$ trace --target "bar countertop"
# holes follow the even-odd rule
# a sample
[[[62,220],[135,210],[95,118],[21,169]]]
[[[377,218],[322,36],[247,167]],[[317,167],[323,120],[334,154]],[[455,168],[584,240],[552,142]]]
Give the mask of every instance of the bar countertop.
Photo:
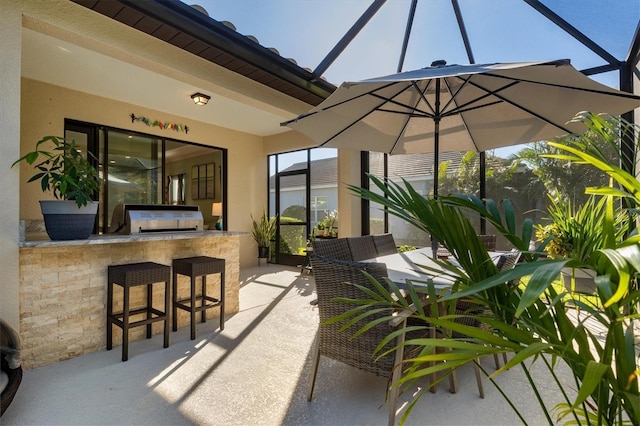
[[[134,234],[113,234],[91,235],[88,239],[76,240],[53,241],[49,239],[46,233],[26,233],[24,241],[19,242],[19,247],[31,247],[92,245],[154,241],[177,240],[216,237],[238,236],[248,234],[247,232],[229,231],[205,230],[203,231],[165,232]]]

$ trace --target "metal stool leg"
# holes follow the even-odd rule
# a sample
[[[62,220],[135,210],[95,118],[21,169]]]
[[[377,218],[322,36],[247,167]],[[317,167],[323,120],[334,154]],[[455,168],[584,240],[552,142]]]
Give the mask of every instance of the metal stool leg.
[[[178,330],[177,321],[177,311],[178,313],[177,304],[177,288],[178,276],[174,271],[173,275],[172,288],[172,327],[174,332]]]
[[[168,315],[170,308],[170,301],[169,292],[170,288],[169,281],[165,281],[165,298],[164,296],[165,303],[165,307],[164,311],[167,315],[164,319],[164,348],[167,348],[169,345],[169,322]]]
[[[196,277],[191,275],[191,283],[190,306],[190,314],[191,340],[195,340],[196,336],[195,322],[196,312],[195,306],[196,304],[195,299],[196,301]]]
[[[202,279],[202,301],[203,307],[206,303],[206,275],[203,275],[201,279]],[[201,312],[201,322],[204,323],[206,322],[206,309],[202,309]]]
[[[153,284],[148,284],[147,287],[147,310],[146,315],[148,321],[152,318],[152,313],[151,311],[153,303]],[[152,337],[152,328],[151,323],[150,323],[146,325],[146,336],[148,339]]]
[[[220,274],[220,313],[219,317],[220,319],[220,331],[224,330],[225,314],[225,274],[224,269]]]
[[[108,296],[107,305],[107,338],[106,349],[111,350],[113,346],[113,341],[112,337],[113,331],[112,332],[113,323],[112,319],[113,311],[113,283],[110,277],[108,284],[108,289],[107,298]]]
[[[129,324],[129,304],[130,300],[129,295],[129,287],[124,286],[123,291],[123,325],[122,332],[123,330],[122,343],[122,360],[123,362],[128,360],[128,346]]]

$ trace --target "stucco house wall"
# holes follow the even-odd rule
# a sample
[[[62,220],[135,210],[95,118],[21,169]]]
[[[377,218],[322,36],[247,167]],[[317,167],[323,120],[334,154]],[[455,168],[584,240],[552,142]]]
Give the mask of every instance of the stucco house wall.
[[[266,198],[263,190],[266,173],[266,161],[262,153],[262,138],[252,135],[223,128],[131,104],[124,103],[24,78],[21,83],[21,154],[33,149],[35,142],[45,135],[63,135],[65,118],[147,133],[187,142],[192,142],[228,149],[228,191],[227,200],[229,212],[227,220],[229,230],[248,230],[249,213],[243,214],[254,205],[260,207],[259,200]],[[40,191],[38,182],[26,183],[32,171],[28,165],[22,164],[19,185],[21,193],[19,218],[23,220],[42,220],[38,200],[52,197]],[[140,122],[131,123],[130,113],[138,116],[157,117],[164,121],[187,124],[190,129],[188,133],[149,127]],[[256,260],[251,237],[241,237],[241,263],[249,265]]]

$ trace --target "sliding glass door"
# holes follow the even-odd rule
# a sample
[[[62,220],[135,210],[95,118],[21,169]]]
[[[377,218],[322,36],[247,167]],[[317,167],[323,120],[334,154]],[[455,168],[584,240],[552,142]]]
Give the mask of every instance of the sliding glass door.
[[[307,225],[308,188],[307,183],[308,169],[300,170],[278,173],[276,186],[279,190],[277,200],[278,218],[277,240],[276,244],[277,252],[277,263],[294,266],[303,264],[306,253],[306,243],[309,233]]]

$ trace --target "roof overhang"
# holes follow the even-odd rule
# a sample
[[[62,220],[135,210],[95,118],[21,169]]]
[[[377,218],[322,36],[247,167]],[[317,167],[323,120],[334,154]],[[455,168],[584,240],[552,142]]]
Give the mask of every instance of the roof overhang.
[[[245,36],[178,0],[149,1],[129,0],[71,0],[71,1],[207,60],[299,100],[314,106],[320,103],[336,89],[334,85],[322,79],[315,78],[311,70],[305,69]]]

